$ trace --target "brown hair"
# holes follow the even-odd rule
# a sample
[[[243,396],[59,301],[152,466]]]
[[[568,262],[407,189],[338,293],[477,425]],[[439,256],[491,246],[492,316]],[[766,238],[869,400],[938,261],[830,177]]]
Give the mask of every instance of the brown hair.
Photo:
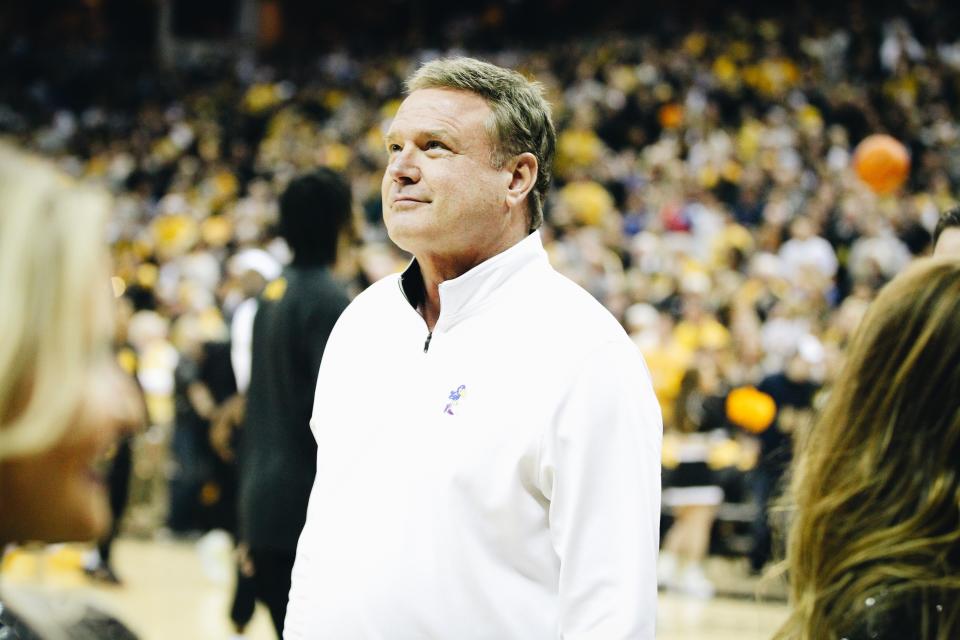
[[[844,368],[816,425],[798,444],[788,501],[795,514],[788,538],[786,568],[789,575],[793,612],[775,637],[808,640],[836,639],[853,621],[875,619],[909,608],[920,612],[914,637],[942,639],[960,637],[960,260],[926,259],[918,261],[885,287],[867,313],[853,341]]]

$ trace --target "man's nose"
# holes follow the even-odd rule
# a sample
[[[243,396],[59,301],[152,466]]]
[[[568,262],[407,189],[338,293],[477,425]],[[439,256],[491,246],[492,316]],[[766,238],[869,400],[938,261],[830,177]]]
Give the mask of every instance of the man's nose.
[[[420,177],[420,171],[416,161],[415,148],[411,145],[405,145],[403,149],[393,155],[387,166],[387,172],[391,179],[400,183],[413,183],[419,181]]]

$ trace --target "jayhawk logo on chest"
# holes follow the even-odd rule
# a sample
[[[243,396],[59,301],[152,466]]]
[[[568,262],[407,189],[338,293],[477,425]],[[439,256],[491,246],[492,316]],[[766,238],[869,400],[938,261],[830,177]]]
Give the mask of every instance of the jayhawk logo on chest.
[[[444,413],[450,415],[454,415],[453,409],[456,408],[464,394],[467,386],[460,384],[455,390],[451,391],[448,397],[449,402],[446,405],[444,409]]]

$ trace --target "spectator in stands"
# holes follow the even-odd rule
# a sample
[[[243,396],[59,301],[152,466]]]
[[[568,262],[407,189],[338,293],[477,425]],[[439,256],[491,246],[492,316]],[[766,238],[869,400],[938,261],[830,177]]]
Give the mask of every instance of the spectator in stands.
[[[829,281],[835,276],[838,266],[838,262],[833,247],[825,239],[814,234],[813,224],[810,219],[804,216],[797,216],[790,225],[791,238],[780,247],[779,255],[784,265],[794,277],[798,278],[803,275],[805,270],[814,270],[820,277]]]
[[[666,534],[658,564],[658,584],[697,597],[710,598],[715,589],[705,574],[703,564],[709,549],[711,529],[724,494],[710,459],[715,446],[727,440],[724,400],[725,394],[716,362],[702,355],[697,361],[698,368],[688,369],[683,378],[673,414],[673,424],[669,434],[665,434],[664,443],[665,459],[672,448],[671,472],[667,474],[663,494],[663,505],[672,507],[674,522]]]
[[[757,510],[753,528],[753,541],[749,559],[751,568],[755,572],[759,572],[773,556],[773,537],[770,506],[775,497],[781,494],[783,478],[795,451],[794,440],[808,427],[813,415],[813,399],[820,386],[813,374],[813,368],[823,361],[823,347],[815,337],[807,335],[799,339],[795,350],[783,369],[764,378],[758,386],[758,390],[769,395],[774,401],[777,410],[773,423],[760,434],[760,456],[753,474],[752,489]]]
[[[198,320],[190,315],[182,315],[175,326],[181,353],[174,374],[175,385],[176,421],[171,450],[175,464],[170,484],[170,499],[169,526],[176,533],[191,536],[217,528],[232,529],[235,518],[234,501],[223,492],[231,486],[229,466],[216,453],[210,440],[211,421],[215,419],[219,405],[236,391],[229,358],[229,345],[221,340],[206,340]]]
[[[120,532],[120,525],[128,502],[130,481],[133,469],[132,434],[121,438],[114,450],[106,478],[113,521],[108,534],[99,540],[96,548],[85,561],[85,573],[93,579],[110,584],[121,584],[112,564],[111,558],[113,545]],[[121,369],[136,383],[137,356],[135,351],[127,341],[127,331],[133,311],[132,301],[125,297],[117,299],[115,319],[115,332],[113,345]],[[138,392],[142,394],[138,384]]]
[[[933,236],[934,256],[940,256],[951,255],[955,257],[960,257],[960,207],[949,210],[942,214],[937,223]]]

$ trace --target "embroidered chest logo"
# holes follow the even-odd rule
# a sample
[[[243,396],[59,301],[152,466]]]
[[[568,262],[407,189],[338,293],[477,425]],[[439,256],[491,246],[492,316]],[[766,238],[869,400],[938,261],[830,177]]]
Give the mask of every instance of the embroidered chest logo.
[[[449,401],[444,409],[444,413],[450,415],[454,415],[453,409],[456,408],[466,389],[466,385],[459,385],[455,390],[451,391],[448,397]]]

